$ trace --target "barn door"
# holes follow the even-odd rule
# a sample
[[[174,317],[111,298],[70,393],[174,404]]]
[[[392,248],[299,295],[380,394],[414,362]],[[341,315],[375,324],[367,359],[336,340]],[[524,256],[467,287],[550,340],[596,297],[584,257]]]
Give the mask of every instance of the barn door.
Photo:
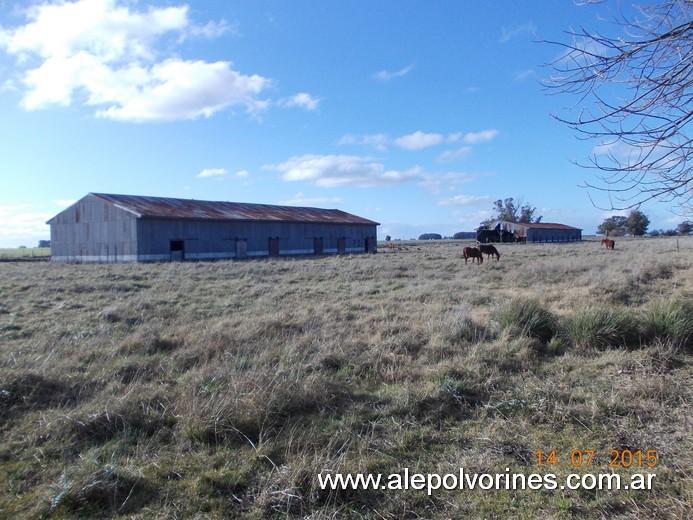
[[[279,238],[277,237],[275,238],[269,238],[269,247],[268,245],[269,252],[269,256],[272,257],[278,257],[280,249],[279,244]]]
[[[315,237],[314,240],[314,254],[318,255],[322,255],[323,253],[323,238],[321,237]]]
[[[185,249],[183,240],[170,240],[170,257],[171,261],[180,261],[184,260],[185,256]]]
[[[237,239],[236,244],[236,258],[239,259],[246,259],[247,257],[247,239]]]
[[[337,241],[337,250],[338,254],[344,254],[346,251],[346,239],[344,238],[338,238]]]

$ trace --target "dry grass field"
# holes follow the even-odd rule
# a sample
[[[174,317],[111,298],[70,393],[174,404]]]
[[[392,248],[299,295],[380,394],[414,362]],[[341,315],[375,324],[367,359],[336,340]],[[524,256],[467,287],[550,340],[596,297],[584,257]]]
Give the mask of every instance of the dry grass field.
[[[693,513],[693,442],[691,416],[693,321],[693,237],[665,239],[617,239],[616,251],[607,251],[596,240],[573,244],[499,245],[501,259],[466,265],[460,254],[463,242],[403,243],[374,255],[233,262],[120,265],[52,265],[48,263],[0,262],[0,517],[5,518],[529,518],[690,518]],[[318,484],[318,473],[415,473],[557,474],[559,481],[571,473],[657,474],[651,490],[566,489],[464,490],[322,490]],[[643,454],[643,459],[610,467],[610,450]],[[572,450],[595,450],[591,465],[571,466]],[[556,452],[558,463],[538,465],[536,452]],[[647,466],[646,450],[656,450],[657,466]]]

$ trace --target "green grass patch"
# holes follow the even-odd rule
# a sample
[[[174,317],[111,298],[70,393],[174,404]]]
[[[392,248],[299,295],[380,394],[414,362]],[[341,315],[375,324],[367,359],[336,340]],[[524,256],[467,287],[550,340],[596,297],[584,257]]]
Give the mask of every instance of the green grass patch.
[[[0,261],[5,260],[49,259],[51,252],[51,248],[42,248],[37,247],[33,248],[0,248]]]

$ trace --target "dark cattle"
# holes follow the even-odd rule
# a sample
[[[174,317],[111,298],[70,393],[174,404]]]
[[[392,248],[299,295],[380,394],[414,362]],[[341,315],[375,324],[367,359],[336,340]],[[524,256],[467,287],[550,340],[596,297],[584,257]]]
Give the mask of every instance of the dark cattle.
[[[496,248],[492,245],[486,245],[482,244],[481,246],[480,244],[478,248],[482,254],[487,254],[487,258],[489,258],[494,255],[496,256],[497,262],[500,258],[500,254]]]
[[[600,242],[603,244],[604,244],[607,249],[609,249],[613,250],[615,247],[615,241],[610,239],[604,239]]]
[[[473,263],[476,258],[479,264],[483,263],[483,256],[481,252],[478,248],[474,247],[463,247],[463,255],[465,260],[465,264],[467,264],[467,259],[472,258]]]

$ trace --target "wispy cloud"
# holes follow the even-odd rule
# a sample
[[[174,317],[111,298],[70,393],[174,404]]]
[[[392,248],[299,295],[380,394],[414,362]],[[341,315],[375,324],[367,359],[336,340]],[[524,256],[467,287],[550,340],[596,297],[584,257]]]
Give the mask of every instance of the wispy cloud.
[[[459,132],[448,134],[423,132],[419,131],[393,138],[383,133],[359,136],[359,135],[348,134],[342,137],[337,143],[341,145],[355,145],[368,146],[380,151],[385,151],[390,146],[395,146],[404,150],[415,151],[444,144],[455,143],[461,141],[467,144],[473,144],[492,139],[499,133],[495,130],[486,130],[481,132],[463,134]]]
[[[449,172],[422,172],[418,184],[422,188],[432,193],[448,193],[453,192],[458,189],[461,185],[472,182],[479,177],[486,174],[471,172],[447,171]]]
[[[165,53],[160,43],[165,38],[170,46],[169,34],[177,35],[178,44],[190,37],[216,38],[227,30],[226,22],[211,22],[201,26],[191,22],[188,6],[152,7],[137,12],[133,3],[120,3],[116,0],[79,0],[74,2],[44,3],[25,9],[26,24],[12,28],[0,29],[0,49],[16,57],[17,69],[13,85],[24,92],[22,106],[29,110],[68,105],[76,102],[95,107],[97,117],[136,122],[181,120],[208,117],[228,107],[239,106],[254,114],[266,108],[269,104],[258,96],[271,84],[271,80],[256,74],[244,74],[234,69],[230,61],[183,60],[169,47]],[[310,98],[298,99],[310,107]]]
[[[489,129],[478,132],[473,132],[467,133],[461,138],[464,143],[472,145],[490,141],[494,139],[499,134],[498,130],[494,129]]]
[[[196,178],[217,178],[217,179],[225,177],[229,174],[228,170],[223,168],[208,168],[203,170],[197,174]]]
[[[386,70],[382,70],[374,74],[374,78],[382,82],[387,82],[395,78],[402,77],[408,75],[414,68],[414,64],[409,65],[396,71],[392,72]]]
[[[77,199],[56,199],[52,201],[58,206],[62,208],[66,208],[77,202]]]
[[[514,77],[515,81],[524,81],[535,76],[536,75],[536,71],[532,69],[528,69],[526,70],[517,72]]]
[[[502,26],[501,32],[501,36],[499,40],[500,43],[507,43],[512,40],[520,36],[527,34],[532,34],[536,33],[537,29],[536,25],[531,21],[521,25],[515,25],[508,28]]]
[[[29,204],[13,204],[9,205],[0,205],[0,222],[2,222],[2,226],[0,226],[0,244],[4,247],[16,247],[20,245],[31,246],[36,246],[39,239],[46,239],[50,237],[50,228],[44,223],[54,215],[45,212],[39,211],[33,206]],[[28,239],[33,242],[27,243]]]
[[[464,146],[456,149],[446,151],[439,155],[436,160],[440,163],[446,163],[451,162],[469,157],[472,152],[472,146]]]
[[[265,169],[276,171],[281,173],[282,180],[289,182],[300,181],[322,187],[354,186],[359,187],[376,187],[395,186],[420,177],[421,173],[420,169],[414,168],[405,171],[395,170],[388,170],[383,163],[370,157],[347,155],[307,155],[290,157],[285,163],[264,165]]]
[[[410,150],[418,150],[429,147],[438,145],[445,141],[445,137],[441,134],[437,133],[427,133],[419,131],[406,135],[394,139],[393,144],[403,149]]]
[[[342,137],[338,142],[339,145],[358,145],[371,147],[379,151],[385,151],[390,143],[390,139],[388,135],[383,133],[376,134],[360,136],[356,135],[348,134]]]
[[[317,109],[320,102],[320,99],[314,97],[307,93],[299,93],[291,97],[280,101],[280,105],[288,107],[296,107],[305,109],[311,111]]]
[[[436,204],[442,206],[472,206],[491,203],[493,197],[487,196],[456,195],[456,196],[449,198],[437,200]]]
[[[292,198],[280,202],[283,204],[291,206],[338,206],[343,203],[343,199],[340,197],[307,197],[302,193],[298,193]]]

